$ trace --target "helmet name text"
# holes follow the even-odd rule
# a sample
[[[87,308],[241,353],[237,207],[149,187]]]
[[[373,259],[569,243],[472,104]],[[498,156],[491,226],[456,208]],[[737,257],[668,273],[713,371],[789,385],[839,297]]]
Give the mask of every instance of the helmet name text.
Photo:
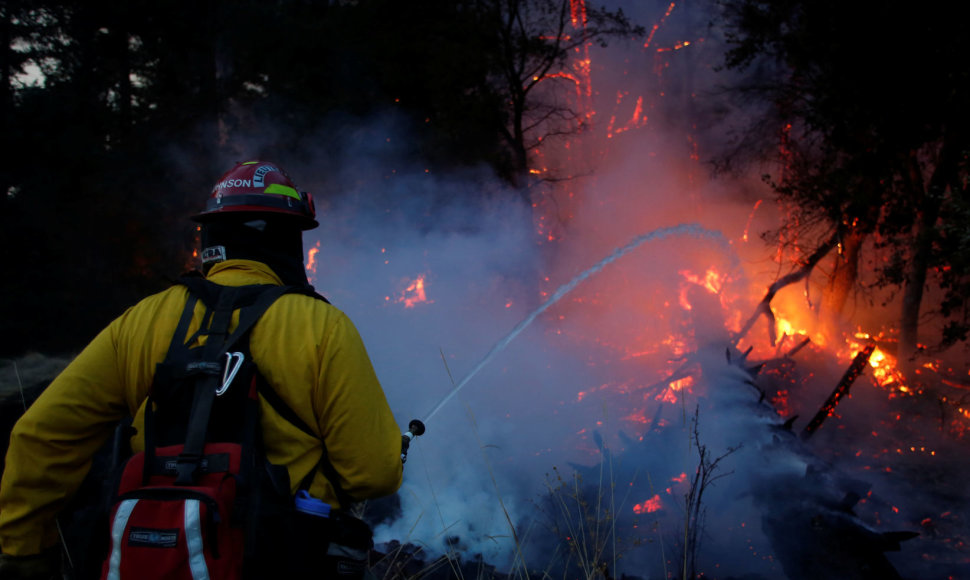
[[[252,180],[246,179],[227,179],[223,181],[216,184],[215,189],[218,190],[234,187],[252,187],[253,183]]]

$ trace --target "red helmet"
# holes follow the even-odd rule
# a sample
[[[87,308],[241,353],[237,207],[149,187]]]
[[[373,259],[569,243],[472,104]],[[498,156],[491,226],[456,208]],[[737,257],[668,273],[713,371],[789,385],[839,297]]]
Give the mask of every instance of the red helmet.
[[[309,193],[299,191],[284,171],[275,164],[261,161],[248,161],[239,163],[221,177],[214,187],[204,211],[194,216],[194,220],[204,222],[226,215],[253,214],[274,214],[287,215],[297,218],[296,222],[302,230],[313,229],[319,225],[315,218],[315,209],[312,197]]]

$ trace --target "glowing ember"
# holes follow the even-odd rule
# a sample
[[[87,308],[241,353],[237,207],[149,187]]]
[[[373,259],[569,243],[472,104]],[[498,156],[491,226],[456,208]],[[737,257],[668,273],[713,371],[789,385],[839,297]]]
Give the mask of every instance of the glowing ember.
[[[650,32],[647,39],[644,44],[644,49],[649,48],[651,44],[656,33],[673,11],[676,5],[676,2],[671,2],[668,7],[665,13],[659,22],[655,23]]]
[[[763,200],[758,200],[755,204],[749,216],[747,221],[741,238],[743,242],[749,242],[749,233],[752,221],[755,213],[761,205]]]
[[[622,420],[634,422],[646,425],[650,423],[650,420],[646,416],[644,408],[633,412],[621,418]]]
[[[587,19],[586,5],[584,0],[570,0],[570,7],[571,21],[573,26],[578,28],[586,25]]]
[[[643,127],[648,122],[648,117],[643,112],[643,96],[637,98],[635,108],[631,117],[625,125],[615,128],[616,119],[615,115],[611,116],[607,129],[606,138],[611,139],[615,135],[619,134],[632,129]],[[620,92],[617,98],[617,106],[623,100],[624,93]]]
[[[875,347],[869,361],[874,382],[877,386],[905,394],[913,394],[910,388],[904,384],[903,377],[896,367],[897,363],[895,359],[880,348]],[[846,352],[839,353],[847,358],[854,356],[866,346],[862,341],[885,340],[882,335],[874,337],[868,333],[857,331],[853,337],[846,339]]]

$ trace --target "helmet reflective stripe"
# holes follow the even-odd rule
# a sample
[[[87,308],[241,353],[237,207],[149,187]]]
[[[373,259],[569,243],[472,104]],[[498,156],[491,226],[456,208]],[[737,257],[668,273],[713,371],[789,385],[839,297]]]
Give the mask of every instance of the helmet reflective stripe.
[[[302,201],[302,197],[296,189],[282,184],[278,184],[274,183],[269,185],[264,189],[264,193],[271,194],[278,194],[288,196]]]

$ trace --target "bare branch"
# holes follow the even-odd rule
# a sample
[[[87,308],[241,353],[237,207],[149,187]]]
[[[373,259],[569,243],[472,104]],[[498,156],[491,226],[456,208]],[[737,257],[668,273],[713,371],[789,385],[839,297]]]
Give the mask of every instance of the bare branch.
[[[780,289],[795,283],[808,277],[821,259],[825,257],[839,242],[839,234],[837,230],[809,256],[799,268],[780,278],[771,285],[751,316],[734,338],[735,343],[745,336],[760,316],[764,315],[769,320],[770,345],[775,346],[777,337],[776,319],[771,306],[771,301]]]

